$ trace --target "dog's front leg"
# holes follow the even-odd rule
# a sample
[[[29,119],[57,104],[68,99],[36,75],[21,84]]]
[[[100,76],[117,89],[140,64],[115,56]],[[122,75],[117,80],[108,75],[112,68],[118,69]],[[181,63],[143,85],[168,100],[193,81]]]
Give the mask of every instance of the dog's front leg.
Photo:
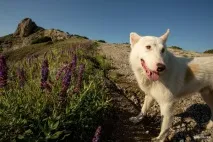
[[[133,117],[132,116],[129,120],[134,123],[135,123],[135,124],[140,122],[144,117],[146,114],[147,116],[147,112],[148,110],[152,105],[154,101],[153,97],[149,95],[146,95],[145,98],[144,103],[142,107],[141,111],[137,116]]]
[[[164,142],[164,141],[168,134],[169,128],[170,128],[172,124],[173,114],[173,103],[163,103],[159,104],[160,106],[161,113],[162,119],[161,129],[160,133],[158,137],[153,139],[155,141],[157,141]]]

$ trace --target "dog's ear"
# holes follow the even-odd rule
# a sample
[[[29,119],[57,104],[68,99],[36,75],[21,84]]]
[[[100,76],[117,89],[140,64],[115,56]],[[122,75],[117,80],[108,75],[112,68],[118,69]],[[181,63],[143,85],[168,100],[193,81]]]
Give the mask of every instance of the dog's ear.
[[[168,28],[165,34],[163,34],[160,38],[164,41],[162,42],[166,42],[169,35],[170,31]]]
[[[132,48],[139,40],[141,36],[134,32],[131,32],[130,35],[130,42]]]

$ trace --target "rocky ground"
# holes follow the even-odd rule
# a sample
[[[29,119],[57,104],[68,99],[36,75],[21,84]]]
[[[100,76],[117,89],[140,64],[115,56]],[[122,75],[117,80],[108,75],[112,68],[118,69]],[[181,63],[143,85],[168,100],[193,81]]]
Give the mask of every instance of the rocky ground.
[[[135,125],[128,121],[130,116],[137,115],[140,109],[140,105],[144,100],[144,96],[143,92],[139,90],[134,76],[129,65],[129,54],[131,49],[128,44],[109,44],[103,43],[99,48],[99,53],[105,56],[109,59],[112,65],[113,69],[109,73],[110,78],[114,81],[118,92],[112,92],[113,103],[114,105],[116,118],[113,123],[112,141],[121,142],[139,142],[151,141],[151,138],[156,137],[160,130],[161,119],[158,105],[156,102],[149,112],[149,116],[144,119],[140,124]],[[204,129],[205,124],[210,118],[210,111],[207,105],[203,101],[199,94],[197,94],[190,97],[184,98],[180,100],[177,104],[175,108],[175,116],[172,127],[168,137],[168,141],[191,141],[200,141],[204,142],[209,141],[213,141],[213,135],[212,131]],[[181,50],[169,49],[173,53],[178,56],[190,57],[201,56],[210,56],[210,55]]]

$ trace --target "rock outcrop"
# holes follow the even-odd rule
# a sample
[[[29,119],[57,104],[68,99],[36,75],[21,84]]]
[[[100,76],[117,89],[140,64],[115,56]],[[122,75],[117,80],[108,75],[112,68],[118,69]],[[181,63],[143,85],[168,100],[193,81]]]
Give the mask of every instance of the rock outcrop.
[[[68,37],[70,36],[66,33],[62,31],[54,29],[48,29],[44,31],[44,36],[51,37],[52,41],[63,40],[70,38]]]
[[[45,29],[41,27],[37,26],[37,25],[33,20],[29,18],[26,18],[22,20],[21,21],[18,25],[17,29],[16,30],[13,34],[5,35],[7,36],[0,37],[0,48],[4,49],[5,50],[13,50],[18,48],[23,47],[30,45],[34,41],[44,37],[50,37],[52,40],[53,41],[65,40],[71,37],[69,34],[58,29]]]
[[[22,37],[26,37],[34,33],[39,30],[44,29],[42,28],[37,26],[36,23],[29,18],[26,18],[24,19],[19,23],[17,28],[14,34],[12,35]]]

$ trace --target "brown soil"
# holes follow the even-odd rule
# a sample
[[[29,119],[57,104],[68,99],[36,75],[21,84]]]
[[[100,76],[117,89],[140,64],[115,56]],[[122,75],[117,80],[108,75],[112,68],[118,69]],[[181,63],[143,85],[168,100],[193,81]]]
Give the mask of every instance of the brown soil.
[[[160,116],[159,107],[157,103],[155,103],[149,112],[148,116],[139,124],[135,125],[129,121],[129,117],[136,115],[139,113],[141,107],[140,104],[143,104],[144,98],[144,94],[139,88],[130,67],[129,62],[129,54],[131,49],[128,44],[109,44],[103,43],[98,49],[100,54],[104,55],[111,63],[113,68],[109,72],[109,78],[111,78],[113,86],[110,86],[110,88],[114,88],[111,93],[114,110],[113,112],[115,116],[113,120],[109,123],[114,126],[111,127],[112,135],[111,140],[107,141],[120,142],[140,142],[151,141],[151,139],[157,136],[160,130],[161,119]],[[210,118],[210,110],[206,104],[203,101],[199,94],[197,94],[190,97],[184,98],[178,101],[175,110],[173,125],[171,129],[168,137],[168,141],[211,141],[213,135],[212,130],[205,130],[204,126]],[[178,56],[192,57],[197,56],[207,56],[209,55],[192,52],[179,50],[168,49],[173,53]]]

